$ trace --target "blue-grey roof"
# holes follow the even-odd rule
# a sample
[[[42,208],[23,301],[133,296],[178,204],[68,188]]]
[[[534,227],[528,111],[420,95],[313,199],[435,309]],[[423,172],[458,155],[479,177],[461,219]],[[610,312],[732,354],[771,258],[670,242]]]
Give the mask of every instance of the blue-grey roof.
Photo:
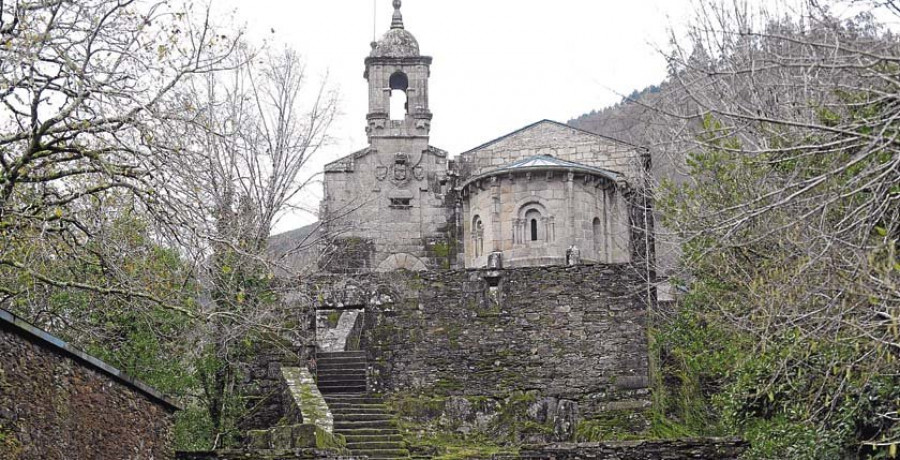
[[[604,169],[556,158],[551,156],[543,155],[534,156],[505,165],[499,167],[481,174],[467,181],[463,186],[464,187],[473,182],[489,177],[505,174],[534,171],[553,171],[580,172],[590,174],[604,178],[614,182],[623,177],[620,173]]]

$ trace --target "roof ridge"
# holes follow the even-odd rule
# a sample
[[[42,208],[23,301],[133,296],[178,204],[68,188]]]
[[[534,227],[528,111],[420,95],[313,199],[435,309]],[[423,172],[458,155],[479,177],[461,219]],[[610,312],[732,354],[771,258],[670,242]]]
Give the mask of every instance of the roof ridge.
[[[465,155],[492,145],[543,123],[549,123],[553,124],[595,137],[618,143],[639,149],[645,149],[647,148],[632,143],[609,136],[592,132],[550,119],[542,119],[494,139],[459,154],[459,156]]]

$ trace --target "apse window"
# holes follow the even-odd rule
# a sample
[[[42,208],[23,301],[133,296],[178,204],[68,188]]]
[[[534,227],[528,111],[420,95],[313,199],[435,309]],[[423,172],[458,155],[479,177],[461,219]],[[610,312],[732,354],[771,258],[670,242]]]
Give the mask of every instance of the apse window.
[[[390,207],[396,209],[407,209],[412,207],[410,198],[391,198],[391,203]]]
[[[531,209],[525,213],[525,240],[532,242],[538,242],[544,240],[545,232],[543,215],[536,209]]]

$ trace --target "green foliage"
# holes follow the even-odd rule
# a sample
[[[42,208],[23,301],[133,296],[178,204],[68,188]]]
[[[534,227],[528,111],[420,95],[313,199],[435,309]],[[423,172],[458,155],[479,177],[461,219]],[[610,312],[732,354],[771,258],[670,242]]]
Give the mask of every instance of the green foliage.
[[[122,296],[111,296],[89,290],[77,289],[36,290],[33,278],[26,276],[1,276],[0,287],[19,293],[14,299],[16,312],[125,372],[169,394],[180,395],[192,382],[184,363],[171,357],[184,356],[193,345],[183,337],[191,330],[191,319],[178,311],[144,300]],[[195,311],[196,285],[188,281],[190,270],[175,251],[159,246],[151,240],[147,223],[134,214],[124,213],[109,222],[102,237],[87,243],[86,247],[97,256],[96,260],[77,258],[57,258],[50,239],[32,246],[21,244],[18,250],[23,257],[29,257],[40,270],[56,278],[101,286],[111,282],[108,271],[118,271],[117,279],[123,279],[145,291],[152,292],[178,303],[184,311]],[[62,327],[55,318],[67,318],[66,326]]]
[[[440,261],[442,268],[449,269],[452,264],[452,257],[455,252],[455,248],[452,242],[439,242],[434,244],[431,248],[434,255],[435,259]]]
[[[0,426],[0,460],[17,460],[24,447],[22,444],[13,433],[2,426]]]
[[[654,388],[650,435],[659,438],[672,438],[686,436],[720,436],[726,434],[714,408],[711,400],[733,365],[744,357],[750,348],[750,341],[738,334],[734,334],[698,314],[692,312],[689,306],[700,299],[716,297],[721,288],[717,286],[703,292],[696,290],[684,300],[686,307],[675,318],[650,330]]]
[[[575,442],[598,442],[645,439],[655,437],[644,431],[644,415],[634,411],[611,411],[587,420],[580,421],[575,429]]]
[[[346,439],[343,435],[330,433],[325,431],[317,425],[315,429],[316,445],[317,449],[332,449],[340,452],[344,452],[347,444]]]
[[[840,194],[864,172],[895,161],[892,154],[871,155],[842,170],[851,158],[850,152],[823,153],[818,155],[741,153],[741,143],[722,135],[722,124],[707,116],[702,137],[707,148],[689,156],[688,163],[695,182],[684,185],[665,183],[659,204],[667,226],[680,229],[685,237],[684,258],[692,276],[688,297],[682,299],[674,316],[659,322],[651,332],[655,383],[652,434],[663,437],[739,434],[752,443],[749,459],[795,458],[800,459],[839,458],[852,454],[863,456],[884,454],[866,445],[900,437],[900,426],[884,414],[895,413],[900,405],[900,381],[896,373],[896,351],[887,345],[892,334],[888,321],[871,323],[871,315],[888,307],[875,295],[863,295],[869,275],[881,280],[896,280],[896,241],[878,245],[889,233],[873,229],[866,270],[846,269],[843,262],[860,259],[858,247],[820,244],[823,232],[835,231],[849,212],[872,197],[864,189],[855,194]],[[809,196],[832,197],[831,206],[812,223],[795,218],[820,204],[815,199],[784,204],[790,181],[814,179]],[[841,113],[823,109],[819,114],[824,124],[846,124],[846,117],[869,116],[871,112]],[[790,145],[778,138],[781,147]]]
[[[342,315],[342,311],[332,311],[328,313],[327,318],[328,328],[336,328]]]
[[[177,413],[174,431],[174,439],[175,449],[179,451],[202,451],[210,449],[214,443],[214,431],[212,422],[209,417],[209,413],[204,407],[197,405],[192,405]]]

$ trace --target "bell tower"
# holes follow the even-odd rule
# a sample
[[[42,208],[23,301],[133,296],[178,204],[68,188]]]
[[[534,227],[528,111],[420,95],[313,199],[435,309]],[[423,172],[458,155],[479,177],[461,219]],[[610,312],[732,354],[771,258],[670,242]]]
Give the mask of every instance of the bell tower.
[[[402,0],[393,0],[394,11],[391,28],[379,41],[372,43],[372,51],[365,61],[366,69],[364,77],[369,81],[369,112],[367,116],[367,133],[371,145],[378,150],[379,139],[419,139],[422,149],[427,148],[432,116],[429,106],[429,84],[431,57],[421,56],[418,43],[414,36],[405,29],[401,10]]]
[[[399,269],[418,270],[453,265],[457,261],[440,248],[457,247],[450,243],[457,201],[451,199],[447,152],[429,145],[432,114],[429,108],[429,85],[431,57],[421,55],[418,40],[405,28],[401,10],[401,0],[393,0],[394,9],[391,27],[379,40],[371,44],[371,52],[365,60],[365,75],[369,89],[369,106],[366,129],[369,145],[364,149],[326,165],[325,192],[322,209],[323,221],[327,222],[324,232],[335,255],[331,260],[341,269],[387,271]]]

